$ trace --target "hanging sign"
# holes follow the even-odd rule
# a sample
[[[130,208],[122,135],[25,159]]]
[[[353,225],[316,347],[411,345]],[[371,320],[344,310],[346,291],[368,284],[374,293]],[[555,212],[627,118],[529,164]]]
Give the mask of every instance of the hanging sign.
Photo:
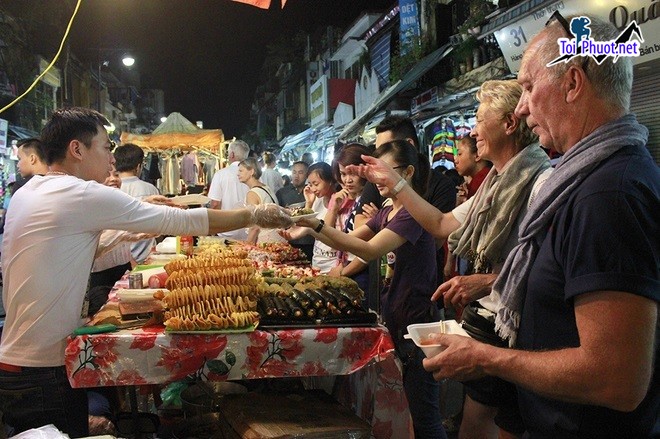
[[[639,26],[645,41],[640,44],[640,56],[632,59],[634,64],[639,64],[660,58],[660,13],[660,3],[656,0],[632,0],[594,1],[562,0],[550,4],[519,20],[514,21],[494,33],[509,68],[514,73],[519,70],[523,53],[531,39],[543,28],[550,17],[555,11],[559,11],[564,17],[571,15],[579,15],[596,16],[611,22],[621,31],[634,19]]]

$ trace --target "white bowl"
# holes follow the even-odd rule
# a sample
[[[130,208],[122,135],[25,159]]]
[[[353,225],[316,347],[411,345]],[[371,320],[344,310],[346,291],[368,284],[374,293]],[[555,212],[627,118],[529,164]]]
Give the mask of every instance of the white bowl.
[[[447,320],[438,322],[419,324],[412,324],[407,326],[408,333],[403,338],[412,339],[416,345],[422,349],[427,358],[433,357],[444,350],[445,346],[438,344],[428,342],[430,334],[436,334],[441,333],[465,336],[469,336],[457,321],[453,320]]]

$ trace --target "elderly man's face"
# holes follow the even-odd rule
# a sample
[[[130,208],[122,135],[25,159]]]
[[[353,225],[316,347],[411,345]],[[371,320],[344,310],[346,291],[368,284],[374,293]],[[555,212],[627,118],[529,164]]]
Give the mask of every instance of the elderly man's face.
[[[561,88],[562,80],[554,78],[549,74],[548,69],[537,54],[539,45],[554,43],[542,35],[533,40],[523,57],[520,70],[518,74],[518,81],[523,88],[523,93],[514,113],[520,118],[526,118],[527,125],[539,136],[540,143],[547,148],[553,148],[558,151],[564,152],[560,139],[566,136],[561,135],[562,127],[566,126],[565,121],[566,116],[564,94]]]

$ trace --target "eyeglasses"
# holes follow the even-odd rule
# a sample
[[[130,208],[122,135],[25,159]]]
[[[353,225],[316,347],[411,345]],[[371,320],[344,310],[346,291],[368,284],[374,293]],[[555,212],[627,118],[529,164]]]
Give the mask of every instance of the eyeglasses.
[[[562,16],[559,10],[555,10],[548,20],[546,21],[545,26],[546,27],[554,20],[558,21],[564,30],[569,39],[574,39],[576,38],[570,30],[570,26],[566,18]],[[587,75],[587,69],[589,60],[589,56],[582,56],[581,68]],[[578,50],[578,43],[576,40],[576,53]]]

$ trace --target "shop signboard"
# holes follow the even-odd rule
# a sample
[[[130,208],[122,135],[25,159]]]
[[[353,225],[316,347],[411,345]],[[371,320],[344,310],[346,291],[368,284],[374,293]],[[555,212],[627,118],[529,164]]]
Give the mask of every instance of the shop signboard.
[[[310,127],[315,128],[323,125],[327,123],[329,115],[328,79],[326,75],[322,75],[310,88]]]
[[[422,110],[426,105],[438,103],[439,99],[438,94],[438,88],[439,87],[435,86],[430,89],[414,97],[411,102],[411,113],[415,114]]]
[[[413,44],[419,44],[420,31],[419,14],[417,4],[417,0],[399,0],[400,22],[400,39],[401,55],[405,55],[411,48]]]
[[[8,121],[3,119],[0,119],[0,153],[2,154],[6,154],[7,148],[7,143],[8,125]]]
[[[640,45],[640,56],[633,58],[633,64],[640,64],[660,58],[660,3],[656,0],[628,0],[594,1],[562,0],[549,4],[533,13],[511,23],[494,33],[506,61],[511,71],[516,73],[519,69],[523,53],[531,39],[543,28],[550,17],[555,11],[559,11],[565,17],[570,15],[581,14],[596,16],[611,22],[621,31],[634,19],[640,27],[644,40]]]

